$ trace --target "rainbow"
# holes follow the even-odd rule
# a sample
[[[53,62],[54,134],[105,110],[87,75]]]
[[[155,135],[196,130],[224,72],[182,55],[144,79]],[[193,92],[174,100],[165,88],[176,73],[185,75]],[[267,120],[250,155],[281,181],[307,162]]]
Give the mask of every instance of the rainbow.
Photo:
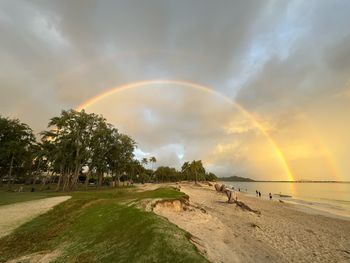
[[[241,105],[236,102],[232,100],[228,97],[206,86],[186,81],[174,80],[165,80],[162,79],[158,80],[151,80],[128,83],[120,86],[114,87],[94,97],[89,99],[80,105],[75,109],[79,111],[87,108],[99,101],[113,94],[124,91],[137,88],[153,85],[163,85],[168,84],[182,86],[188,88],[194,89],[208,93],[222,98],[223,100],[232,105],[254,124],[255,127],[262,133],[274,150],[275,154],[284,170],[286,174],[290,181],[294,181],[294,178],[290,168],[282,151],[278,145],[269,134],[267,130],[261,122],[251,113]]]

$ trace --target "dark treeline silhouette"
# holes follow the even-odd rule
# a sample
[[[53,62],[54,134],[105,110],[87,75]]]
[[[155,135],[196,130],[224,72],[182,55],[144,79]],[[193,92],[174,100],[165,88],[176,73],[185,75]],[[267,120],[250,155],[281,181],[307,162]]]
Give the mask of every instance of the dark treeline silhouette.
[[[89,114],[84,111],[63,110],[59,116],[50,119],[47,130],[40,133],[41,139],[37,141],[30,127],[16,119],[5,118],[0,116],[0,184],[7,183],[10,190],[12,185],[16,183],[35,184],[41,184],[43,188],[47,184],[56,183],[56,191],[68,191],[77,189],[78,185],[83,185],[87,188],[91,184],[100,187],[104,185],[117,186],[121,184],[135,182],[139,183],[154,182],[174,182],[184,180],[195,181],[216,180],[216,175],[206,172],[201,161],[184,162],[180,172],[171,167],[160,166],[154,171],[153,166],[157,161],[155,157],[143,158],[141,162],[135,159],[134,152],[136,145],[135,141],[127,135],[121,133],[101,115]],[[148,163],[152,163],[152,169],[146,169]]]

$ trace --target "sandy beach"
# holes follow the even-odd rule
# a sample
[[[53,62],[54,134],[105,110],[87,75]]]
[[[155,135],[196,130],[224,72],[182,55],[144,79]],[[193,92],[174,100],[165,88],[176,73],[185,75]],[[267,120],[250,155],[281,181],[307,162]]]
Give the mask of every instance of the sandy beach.
[[[184,204],[179,202],[169,203],[160,203],[154,208],[154,212],[164,217],[181,228],[189,232],[193,236],[192,241],[203,254],[212,262],[350,262],[350,221],[304,212],[295,205],[276,201],[264,200],[246,195],[242,193],[237,194],[238,200],[243,202],[251,208],[261,213],[246,212],[234,204],[229,204],[225,195],[215,191],[213,186],[204,185],[200,186],[185,183],[174,185],[189,196],[189,204]],[[149,188],[160,187],[155,185],[149,185],[142,188]]]

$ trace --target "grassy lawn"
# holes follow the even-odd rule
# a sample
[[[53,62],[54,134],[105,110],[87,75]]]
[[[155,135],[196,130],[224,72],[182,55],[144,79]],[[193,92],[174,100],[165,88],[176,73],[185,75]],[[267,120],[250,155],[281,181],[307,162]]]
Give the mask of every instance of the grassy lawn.
[[[37,184],[38,185],[23,185],[25,184],[19,185],[13,185],[12,188],[13,191],[9,191],[7,184],[3,184],[0,188],[0,206],[14,203],[35,200],[60,195],[60,193],[55,192],[56,185],[47,185],[43,191],[39,190],[41,189],[41,185]],[[23,188],[23,192],[18,192],[17,190],[21,187]],[[31,192],[31,188],[34,188],[35,192]]]
[[[120,189],[109,189],[97,191],[85,191],[69,193],[73,198],[57,206],[53,209],[16,229],[13,233],[0,239],[0,262],[4,262],[21,256],[44,251],[48,253],[57,250],[59,255],[53,262],[207,262],[205,258],[199,254],[193,244],[188,241],[189,234],[151,212],[146,212],[139,209],[134,205],[126,205],[147,198],[179,199],[185,197],[184,194],[172,188],[162,188],[151,191],[140,192],[133,188],[124,188]],[[34,195],[21,198],[9,197],[9,193],[0,192],[0,199],[5,195],[9,203],[18,200],[33,199],[56,195],[52,193],[23,193]]]

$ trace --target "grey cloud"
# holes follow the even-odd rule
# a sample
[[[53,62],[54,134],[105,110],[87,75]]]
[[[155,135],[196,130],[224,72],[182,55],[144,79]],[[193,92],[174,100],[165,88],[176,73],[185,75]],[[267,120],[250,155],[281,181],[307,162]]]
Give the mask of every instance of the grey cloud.
[[[350,36],[348,12],[350,5],[348,1],[215,1],[192,0],[168,1],[155,0],[109,1],[78,0],[74,1],[1,1],[0,6],[0,113],[20,118],[32,125],[36,132],[44,129],[49,118],[59,113],[62,108],[73,108],[88,99],[110,88],[129,82],[158,78],[179,79],[201,83],[231,97],[258,116],[269,122],[273,133],[297,126],[301,121],[296,116],[300,111],[315,114],[324,101],[331,109],[336,102],[344,108],[346,103],[339,104],[339,98],[348,94],[348,87],[350,67]],[[108,109],[94,107],[123,130],[135,136],[145,151],[164,157],[163,163],[179,165],[178,148],[168,146],[174,144],[183,145],[184,159],[210,157],[219,143],[227,145],[235,144],[228,154],[221,154],[213,169],[221,173],[239,172],[258,176],[259,169],[254,170],[249,155],[256,144],[260,144],[261,134],[241,120],[242,114],[222,101],[200,95],[192,91],[173,88],[167,92],[141,90],[123,98],[127,101],[108,101]],[[238,127],[228,135],[224,128],[231,122]]]

